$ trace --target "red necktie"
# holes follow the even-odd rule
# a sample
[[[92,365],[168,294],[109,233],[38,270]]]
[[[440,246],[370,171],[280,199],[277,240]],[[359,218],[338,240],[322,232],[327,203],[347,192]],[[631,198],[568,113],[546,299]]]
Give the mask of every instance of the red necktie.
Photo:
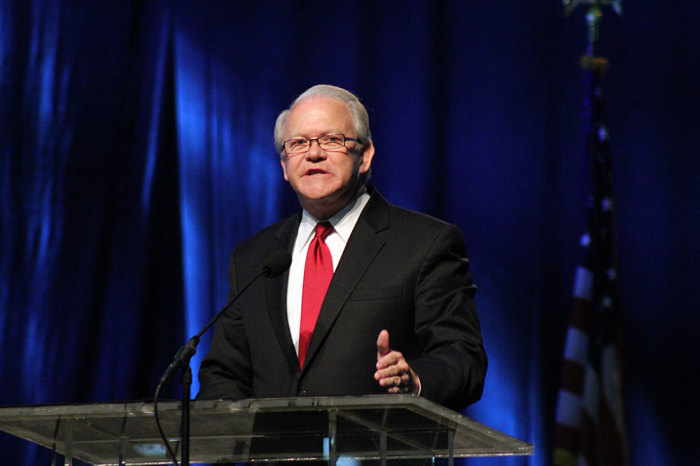
[[[309,344],[323,301],[333,274],[333,265],[330,251],[324,240],[333,230],[333,226],[327,222],[317,223],[315,230],[315,235],[309,246],[306,259],[303,284],[298,357],[300,367],[303,366]]]

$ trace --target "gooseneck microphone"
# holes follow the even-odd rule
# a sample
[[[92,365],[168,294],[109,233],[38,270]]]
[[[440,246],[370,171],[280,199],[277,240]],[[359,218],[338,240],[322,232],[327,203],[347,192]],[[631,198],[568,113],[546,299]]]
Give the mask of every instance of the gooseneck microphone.
[[[275,251],[269,256],[263,265],[262,269],[263,273],[269,278],[275,277],[286,271],[290,267],[292,259],[291,253],[285,249]]]
[[[163,373],[157,386],[154,399],[154,412],[156,424],[167,451],[176,466],[189,466],[189,449],[190,389],[192,378],[192,374],[189,364],[195,353],[201,337],[218,319],[234,305],[240,296],[244,294],[250,286],[262,276],[270,278],[277,276],[287,270],[291,264],[291,253],[287,250],[277,250],[270,255],[263,264],[261,271],[252,278],[204,327],[183,346],[178,350],[171,363]],[[161,388],[179,368],[183,368],[182,375],[183,394],[181,408],[181,460],[179,464],[167,437],[163,431],[158,412],[158,399]]]
[[[202,335],[227,311],[231,308],[238,298],[244,294],[250,286],[262,276],[270,278],[274,277],[282,273],[288,269],[291,263],[291,255],[289,251],[284,249],[273,252],[264,263],[260,272],[251,279],[204,327],[183,346],[178,351],[175,355],[172,362],[166,369],[160,378],[159,385],[166,383],[178,369],[182,366],[184,361],[189,361],[196,352],[196,348]]]

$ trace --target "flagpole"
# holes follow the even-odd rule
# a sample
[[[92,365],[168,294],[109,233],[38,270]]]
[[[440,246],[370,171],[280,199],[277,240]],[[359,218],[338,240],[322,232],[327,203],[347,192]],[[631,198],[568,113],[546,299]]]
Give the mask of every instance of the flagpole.
[[[615,224],[614,219],[605,219],[606,215],[614,216],[614,210],[612,205],[608,210],[605,206],[606,202],[612,202],[612,163],[609,146],[603,90],[603,78],[609,67],[609,61],[599,54],[600,31],[603,15],[602,7],[610,4],[616,13],[621,14],[622,8],[621,0],[564,0],[568,8],[569,4],[574,8],[579,4],[589,5],[586,15],[587,29],[587,39],[586,54],[580,58],[580,67],[587,72],[588,86],[588,95],[585,102],[585,110],[588,122],[588,128],[586,136],[586,152],[589,156],[593,171],[592,176],[593,186],[589,220],[589,234],[598,231],[602,223],[608,223],[614,230]],[[611,236],[611,241],[591,241],[589,258],[594,262],[605,256],[605,252],[601,255],[597,251],[603,244],[609,247],[615,243],[615,238]],[[589,264],[595,271],[603,264]]]
[[[574,305],[565,345],[562,379],[557,408],[556,438],[553,455],[553,463],[558,466],[572,466],[584,463],[593,466],[604,464],[623,466],[627,464],[626,438],[622,405],[619,324],[614,212],[615,208],[612,184],[612,168],[601,80],[608,68],[608,61],[599,55],[599,37],[603,6],[611,5],[617,13],[621,13],[621,0],[564,0],[566,14],[570,15],[581,3],[589,6],[586,14],[588,38],[585,55],[580,60],[581,68],[587,72],[588,90],[585,102],[585,109],[588,125],[586,133],[586,153],[592,169],[592,189],[588,211],[589,216],[588,231],[582,238],[581,245],[586,251],[585,263],[576,269],[574,284]]]

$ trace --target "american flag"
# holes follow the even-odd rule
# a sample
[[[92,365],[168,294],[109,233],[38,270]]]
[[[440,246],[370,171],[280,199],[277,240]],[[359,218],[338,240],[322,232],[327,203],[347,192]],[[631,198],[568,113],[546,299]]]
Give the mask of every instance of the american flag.
[[[573,310],[566,337],[561,387],[559,393],[556,418],[556,435],[553,463],[558,466],[587,465],[627,465],[627,453],[622,397],[622,378],[620,324],[617,280],[614,213],[615,207],[612,185],[612,171],[601,84],[601,76],[605,63],[593,64],[590,71],[591,91],[587,104],[591,124],[586,139],[586,151],[592,163],[593,190],[588,205],[589,228],[580,241],[585,253],[585,263],[578,267],[575,274]]]

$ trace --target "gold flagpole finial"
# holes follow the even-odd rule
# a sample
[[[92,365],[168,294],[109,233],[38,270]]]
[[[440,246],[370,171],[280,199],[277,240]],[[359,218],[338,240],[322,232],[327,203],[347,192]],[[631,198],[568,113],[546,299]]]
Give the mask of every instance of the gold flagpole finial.
[[[616,13],[621,14],[622,10],[622,0],[563,0],[565,7],[565,13],[568,17],[579,5],[583,4],[589,6],[586,18],[588,25],[588,46],[586,55],[581,60],[580,64],[582,68],[591,71],[599,76],[603,75],[609,66],[608,62],[605,58],[598,56],[598,44],[600,24],[602,17],[602,6],[607,5],[611,5]]]
[[[603,5],[611,5],[617,14],[622,14],[622,0],[563,0],[565,7],[565,13],[568,17],[580,4],[585,4],[599,7]]]

